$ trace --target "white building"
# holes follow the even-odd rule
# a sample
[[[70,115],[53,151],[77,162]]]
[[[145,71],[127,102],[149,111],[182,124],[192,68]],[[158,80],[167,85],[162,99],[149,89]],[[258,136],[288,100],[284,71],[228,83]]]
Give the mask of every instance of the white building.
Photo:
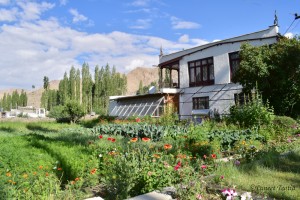
[[[241,93],[242,86],[238,84],[232,83],[231,78],[235,71],[239,65],[239,51],[242,44],[246,42],[255,46],[269,45],[277,42],[278,36],[278,28],[275,24],[267,29],[207,44],[165,55],[161,54],[159,59],[160,79],[159,83],[161,96],[164,97],[164,103],[168,102],[168,97],[172,97],[174,103],[177,108],[180,119],[192,118],[192,114],[201,113],[208,113],[211,115],[216,112],[222,115],[228,113],[230,107],[235,104],[235,94]],[[143,116],[142,112],[129,108],[137,104],[139,96],[129,97],[136,100],[134,104],[125,104],[126,97],[118,98],[114,98],[114,105],[111,109],[110,115],[119,116],[121,109],[128,111],[122,114],[123,117],[134,115]],[[168,77],[174,77],[174,72],[178,78],[163,81],[165,72],[170,73]],[[147,95],[143,95],[143,98],[147,98]],[[122,106],[117,107],[123,102]],[[143,107],[141,103],[139,107]]]

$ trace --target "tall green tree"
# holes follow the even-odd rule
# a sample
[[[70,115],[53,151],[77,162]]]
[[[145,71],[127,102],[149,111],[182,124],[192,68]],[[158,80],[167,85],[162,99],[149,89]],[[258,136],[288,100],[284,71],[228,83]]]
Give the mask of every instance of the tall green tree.
[[[76,70],[73,65],[70,70],[69,77],[69,87],[70,99],[75,100],[76,100]]]
[[[43,81],[44,82],[43,86],[44,90],[48,90],[50,85],[49,82],[49,78],[46,76],[44,76]]]
[[[87,113],[91,112],[92,108],[92,92],[93,84],[92,77],[89,71],[89,65],[86,63],[84,63],[82,67],[82,103],[84,110],[85,113]]]
[[[258,47],[247,44],[242,45],[240,53],[241,61],[240,66],[233,78],[233,82],[238,82],[243,85],[245,91],[248,92],[257,86],[257,87],[262,94],[264,101],[268,100],[271,106],[273,106],[275,113],[279,115],[300,116],[300,42],[299,38],[290,39],[283,37],[281,37],[278,42],[270,46],[267,45]]]
[[[76,101],[80,103],[81,103],[81,82],[80,73],[80,69],[77,69],[76,72],[76,79],[75,77],[76,85]]]

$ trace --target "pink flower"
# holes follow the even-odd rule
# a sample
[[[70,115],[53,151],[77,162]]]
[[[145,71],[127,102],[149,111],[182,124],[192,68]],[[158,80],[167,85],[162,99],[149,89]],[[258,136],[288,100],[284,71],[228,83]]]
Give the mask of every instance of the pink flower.
[[[236,160],[235,163],[236,166],[239,166],[240,165],[240,161]]]
[[[208,157],[205,155],[203,155],[203,158],[206,159]]]
[[[202,198],[201,194],[198,194],[196,197],[196,199],[201,200]]]
[[[234,199],[235,196],[237,196],[237,192],[235,190],[231,189],[225,189],[221,191],[223,192],[222,193],[226,198],[226,200],[229,200]]]
[[[206,165],[202,165],[201,167],[202,169],[206,169],[208,167]]]
[[[221,178],[219,179],[224,179],[224,175],[223,175],[219,177]]]

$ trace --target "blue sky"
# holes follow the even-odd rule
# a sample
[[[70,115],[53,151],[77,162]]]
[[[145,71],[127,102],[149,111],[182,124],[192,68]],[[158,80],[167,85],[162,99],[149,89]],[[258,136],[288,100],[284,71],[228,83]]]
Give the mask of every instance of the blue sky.
[[[275,9],[278,17],[280,33],[292,36],[299,34],[300,30],[300,19],[293,22],[295,13],[300,14],[300,0],[213,0],[208,1],[196,0],[59,0],[0,0],[0,89],[16,87],[30,89],[32,85],[41,86],[44,75],[53,80],[62,78],[64,72],[69,70],[72,65],[79,69],[84,61],[88,63],[92,72],[96,65],[103,66],[107,63],[116,66],[118,71],[125,73],[137,67],[151,67],[158,64],[159,49],[162,45],[164,53],[168,53],[200,45],[217,40],[224,39],[262,30],[273,24]]]

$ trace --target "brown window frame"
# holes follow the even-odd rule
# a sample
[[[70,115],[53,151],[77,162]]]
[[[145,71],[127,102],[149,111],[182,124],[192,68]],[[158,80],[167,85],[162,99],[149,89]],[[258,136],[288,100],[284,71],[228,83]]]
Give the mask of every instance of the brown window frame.
[[[198,60],[188,62],[189,76],[189,85],[190,87],[201,86],[212,85],[215,83],[214,70],[214,62],[213,57],[207,57],[209,58],[205,58]],[[206,79],[205,81],[204,73],[206,69]]]
[[[234,75],[233,65],[234,65],[233,63],[237,61],[238,61],[238,65],[236,70],[234,71],[237,72],[235,71],[239,68],[240,64],[241,59],[240,61],[239,51],[235,51],[237,52],[232,52],[228,54],[229,58],[230,68],[230,82],[232,82],[232,79]],[[236,58],[232,58],[233,55],[238,55],[238,57]]]
[[[193,110],[209,109],[209,97],[207,96],[203,97],[195,97],[192,99],[193,107],[192,105]],[[203,106],[204,108],[201,107]]]

